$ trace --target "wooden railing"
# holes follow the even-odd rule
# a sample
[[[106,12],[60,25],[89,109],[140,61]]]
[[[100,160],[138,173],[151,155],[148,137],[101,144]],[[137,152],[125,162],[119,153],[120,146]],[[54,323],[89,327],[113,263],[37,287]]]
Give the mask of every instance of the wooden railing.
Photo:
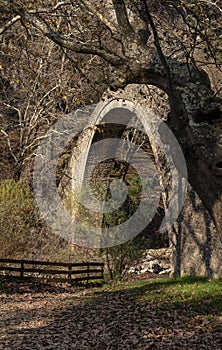
[[[103,280],[104,274],[104,263],[96,262],[72,263],[49,262],[43,261],[21,260],[13,259],[0,259],[0,274],[5,276],[25,278],[58,282],[66,282],[75,283],[85,281],[89,283],[90,280]]]

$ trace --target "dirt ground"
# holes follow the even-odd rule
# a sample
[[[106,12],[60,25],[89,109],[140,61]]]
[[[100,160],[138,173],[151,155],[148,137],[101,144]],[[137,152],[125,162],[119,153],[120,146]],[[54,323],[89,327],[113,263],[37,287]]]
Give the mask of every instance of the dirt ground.
[[[164,349],[168,350],[179,349],[199,350],[208,349],[222,349],[222,340],[221,327],[215,327],[211,329],[201,320],[194,320],[183,318],[179,309],[170,316],[163,309],[161,313],[152,304],[139,302],[136,290],[121,290],[115,291],[111,288],[103,292],[98,289],[92,288],[63,286],[35,283],[7,282],[5,292],[0,295],[0,350],[36,350],[40,349],[49,350],[105,350]]]

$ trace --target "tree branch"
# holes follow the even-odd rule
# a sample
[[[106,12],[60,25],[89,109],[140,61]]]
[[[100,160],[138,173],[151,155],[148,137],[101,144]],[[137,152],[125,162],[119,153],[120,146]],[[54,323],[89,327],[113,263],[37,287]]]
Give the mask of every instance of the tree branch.
[[[13,157],[16,162],[17,162],[18,159],[17,158],[12,149],[11,145],[10,138],[7,132],[2,129],[0,130],[2,134],[6,137],[7,141],[8,148],[12,157]]]
[[[4,26],[0,28],[0,35],[1,35],[7,30],[14,24],[19,20],[21,19],[21,16],[19,15],[17,15],[4,25],[2,25]]]
[[[154,39],[154,43],[156,47],[160,60],[165,70],[168,88],[168,93],[171,105],[173,109],[173,112],[177,114],[179,113],[177,104],[176,99],[174,95],[174,92],[172,84],[171,75],[170,69],[164,54],[161,47],[157,30],[155,24],[151,15],[149,11],[148,6],[146,0],[142,0],[146,11],[147,19],[149,21],[151,29],[153,33]]]
[[[141,41],[145,44],[147,43],[148,38],[150,35],[149,27],[146,14],[146,10],[144,6],[144,4],[142,0],[138,1],[130,0],[130,8],[134,14],[135,13],[142,22],[142,24],[141,28],[138,32],[138,34],[140,37]]]
[[[129,20],[126,7],[124,0],[112,0],[118,24],[120,30],[122,35],[126,36],[130,36],[135,35],[135,33],[129,21]]]
[[[107,28],[111,32],[113,36],[119,39],[119,37],[117,29],[115,25],[110,21],[95,7],[91,1],[85,0],[78,0],[76,1],[81,8],[83,4],[85,8],[85,9],[92,14],[97,17],[100,22],[104,24]]]
[[[77,53],[90,54],[94,54],[99,56],[103,58],[110,63],[115,66],[119,66],[123,64],[124,60],[120,57],[113,53],[102,48],[97,47],[92,45],[92,43],[89,44],[80,42],[80,41],[77,42],[72,39],[68,39],[52,29],[39,15],[35,15],[26,10],[21,6],[10,1],[10,4],[15,13],[19,15],[23,21],[32,24],[36,28],[41,31],[43,35],[44,35],[54,42],[60,46],[68,49]]]
[[[205,0],[198,0],[201,2],[210,6],[212,6],[216,8],[218,10],[219,10],[220,13],[222,13],[222,9],[221,8],[217,3],[217,0],[216,2]]]
[[[60,2],[56,4],[53,8],[54,11],[60,8],[60,7],[70,5],[70,1],[60,1]]]

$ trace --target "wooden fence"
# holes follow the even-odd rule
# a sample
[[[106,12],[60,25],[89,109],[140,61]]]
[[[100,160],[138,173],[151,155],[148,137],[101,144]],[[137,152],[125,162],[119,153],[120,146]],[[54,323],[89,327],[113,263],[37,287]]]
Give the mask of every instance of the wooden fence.
[[[24,279],[31,278],[37,280],[51,281],[58,282],[65,282],[76,283],[86,281],[88,284],[90,280],[103,280],[104,274],[104,263],[95,262],[73,263],[45,262],[47,261],[18,260],[14,259],[0,259],[0,274],[5,276],[9,276],[14,278],[19,277]]]

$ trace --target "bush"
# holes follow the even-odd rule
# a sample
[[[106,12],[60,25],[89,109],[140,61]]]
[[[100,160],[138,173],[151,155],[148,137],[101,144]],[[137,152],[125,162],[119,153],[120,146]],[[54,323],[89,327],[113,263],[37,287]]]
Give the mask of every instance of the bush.
[[[106,248],[101,251],[105,253],[105,257],[109,275],[112,280],[122,278],[127,268],[134,263],[137,263],[141,258],[143,254],[144,250],[148,243],[144,241],[142,242],[135,237],[125,243]],[[134,214],[138,207],[140,203],[140,197],[142,188],[140,179],[138,175],[132,174],[125,179],[128,189],[128,195],[126,200],[122,207],[112,213],[105,213],[103,220],[103,228],[116,227],[115,233],[116,237],[112,237],[114,244],[117,237],[122,236],[122,239],[124,239],[123,234],[117,226],[130,218]],[[147,188],[149,191],[149,185],[147,182]]]
[[[122,277],[127,267],[138,261],[141,257],[147,244],[135,238],[128,241],[127,234],[128,233],[120,232],[120,224],[128,220],[136,211],[140,203],[140,201],[142,186],[141,180],[138,174],[127,174],[127,176],[121,176],[119,179],[123,181],[127,186],[128,194],[124,203],[116,210],[105,213],[100,213],[92,212],[84,206],[82,198],[88,198],[90,190],[97,199],[101,201],[106,201],[112,194],[116,199],[118,195],[118,188],[116,189],[116,193],[110,193],[110,183],[106,183],[97,178],[90,184],[83,186],[79,192],[69,194],[69,196],[65,198],[64,203],[66,208],[81,224],[86,230],[83,229],[83,240],[85,236],[87,241],[87,229],[90,227],[102,227],[104,230],[101,239],[101,245],[105,247],[106,241],[113,242],[114,246],[101,249],[100,254],[105,261],[109,276],[112,280]],[[114,243],[119,241],[120,234],[123,241],[126,240],[126,243],[118,245]],[[111,237],[108,230],[105,229],[111,227],[115,227]],[[145,183],[149,192],[149,182]],[[78,235],[80,236],[80,231],[78,231]],[[123,235],[124,233],[126,236],[124,239]]]
[[[33,194],[31,192],[30,188],[21,181],[9,180],[5,180],[0,185],[0,226],[1,230],[0,235],[1,256],[5,257],[18,256],[25,252],[26,248],[30,243],[32,237],[31,233],[34,228],[36,229],[41,226],[35,207],[35,202]]]
[[[106,248],[101,251],[105,251],[105,259],[110,279],[113,280],[117,280],[123,278],[127,270],[133,263],[137,263],[143,256],[144,248],[141,243],[139,243],[135,238],[123,244],[116,246]]]

